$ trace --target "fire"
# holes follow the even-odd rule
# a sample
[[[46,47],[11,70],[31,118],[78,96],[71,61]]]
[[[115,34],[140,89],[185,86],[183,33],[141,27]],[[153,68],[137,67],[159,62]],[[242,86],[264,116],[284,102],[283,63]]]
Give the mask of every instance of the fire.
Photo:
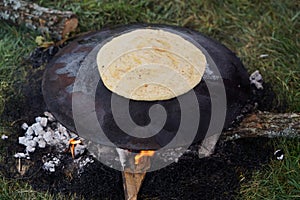
[[[76,144],[79,144],[83,142],[79,139],[73,138],[72,137],[69,141],[71,154],[72,154],[72,157],[74,160],[75,156],[75,148]]]
[[[155,151],[151,150],[143,150],[138,154],[136,155],[134,159],[135,159],[135,163],[136,165],[140,163],[141,158],[145,156],[149,156],[150,157],[154,155]]]

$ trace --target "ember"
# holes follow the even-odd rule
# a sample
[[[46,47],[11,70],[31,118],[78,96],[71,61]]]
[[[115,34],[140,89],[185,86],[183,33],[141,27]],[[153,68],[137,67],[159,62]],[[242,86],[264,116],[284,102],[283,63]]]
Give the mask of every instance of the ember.
[[[74,160],[75,156],[75,147],[77,144],[81,144],[83,142],[79,139],[75,138],[71,138],[69,141],[71,154],[72,154],[72,157]]]
[[[135,156],[135,164],[138,165],[139,164],[142,157],[146,156],[150,157],[154,155],[155,151],[149,150],[142,150],[140,153]]]

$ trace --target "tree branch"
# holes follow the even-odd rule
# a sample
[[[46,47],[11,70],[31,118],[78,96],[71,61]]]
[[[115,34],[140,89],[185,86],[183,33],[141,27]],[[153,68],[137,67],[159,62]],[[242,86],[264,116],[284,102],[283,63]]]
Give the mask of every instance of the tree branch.
[[[244,137],[268,137],[270,138],[283,136],[293,138],[300,138],[300,113],[277,113],[261,112],[257,112],[259,113],[252,114],[248,116],[243,120],[239,126],[231,130],[225,131],[222,135],[222,139],[228,140],[232,140]]]
[[[0,19],[4,19],[17,25],[25,24],[25,26],[31,29],[39,31],[44,34],[48,34],[52,37],[58,40],[64,39],[69,33],[75,30],[78,24],[78,20],[75,14],[69,11],[63,11],[55,10],[43,7],[36,4],[20,0],[2,0],[0,3]]]

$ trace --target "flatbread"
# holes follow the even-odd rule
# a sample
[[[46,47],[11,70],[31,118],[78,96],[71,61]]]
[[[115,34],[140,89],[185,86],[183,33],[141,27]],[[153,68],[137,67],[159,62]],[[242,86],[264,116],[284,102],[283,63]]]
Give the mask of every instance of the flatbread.
[[[97,55],[97,64],[101,78],[105,86],[112,92],[129,99],[146,101],[161,100],[165,100],[173,98],[183,94],[189,91],[193,88],[200,82],[204,72],[207,61],[205,56],[200,49],[190,42],[182,37],[173,33],[164,30],[144,29],[139,29],[123,34],[114,38],[102,46]]]

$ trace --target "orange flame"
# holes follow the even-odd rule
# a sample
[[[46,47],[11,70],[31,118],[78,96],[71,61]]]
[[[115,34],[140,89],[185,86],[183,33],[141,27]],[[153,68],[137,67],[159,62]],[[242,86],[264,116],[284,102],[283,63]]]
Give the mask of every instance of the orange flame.
[[[138,154],[136,155],[134,159],[135,159],[135,163],[136,165],[140,163],[142,157],[149,156],[153,156],[155,152],[156,151],[150,150],[143,150]]]
[[[71,154],[72,154],[72,157],[74,160],[75,156],[75,145],[78,144],[82,143],[82,141],[78,139],[77,141],[75,138],[71,138],[69,141]]]

